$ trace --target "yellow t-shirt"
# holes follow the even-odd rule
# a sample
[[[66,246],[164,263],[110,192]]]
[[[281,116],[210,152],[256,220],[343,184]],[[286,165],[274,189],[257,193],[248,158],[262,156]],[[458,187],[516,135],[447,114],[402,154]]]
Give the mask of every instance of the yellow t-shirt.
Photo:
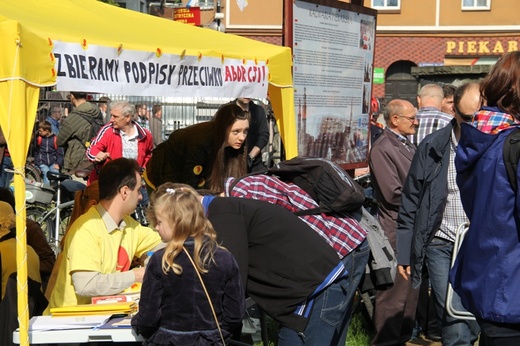
[[[122,230],[118,229],[108,232],[105,223],[94,205],[86,213],[76,220],[67,233],[66,239],[63,250],[63,257],[59,268],[55,286],[50,296],[48,312],[49,308],[91,303],[91,297],[80,296],[76,294],[72,281],[71,273],[77,271],[98,272],[102,274],[114,273],[128,270],[134,256],[139,257],[156,246],[161,242],[159,234],[150,228],[142,226],[128,215],[122,219],[127,224]]]
[[[9,277],[12,273],[17,272],[16,255],[16,239],[12,238],[0,242],[0,252],[2,267],[2,282],[1,284],[2,300],[5,294],[7,282]],[[41,278],[39,270],[40,266],[39,257],[31,246],[27,246],[27,275],[32,279],[40,283],[41,283]]]

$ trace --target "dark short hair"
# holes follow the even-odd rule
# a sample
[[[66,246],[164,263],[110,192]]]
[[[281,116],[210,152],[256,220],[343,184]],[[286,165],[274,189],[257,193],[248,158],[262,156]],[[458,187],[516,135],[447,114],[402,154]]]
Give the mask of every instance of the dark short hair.
[[[445,84],[442,86],[444,97],[445,98],[452,96],[454,96],[455,93],[457,89],[454,85],[449,84]]]
[[[75,97],[73,98],[80,99],[86,99],[87,97],[87,93],[85,92],[75,91],[71,91],[70,94],[71,94]]]
[[[52,131],[52,127],[51,123],[45,120],[40,122],[39,121],[38,128],[43,130]]]
[[[162,109],[162,106],[158,104],[154,105],[153,104],[152,110],[152,114],[155,115],[158,111]]]
[[[122,187],[127,186],[133,190],[137,184],[136,173],[140,174],[140,168],[136,160],[125,158],[117,158],[105,164],[102,168],[99,174],[99,194],[100,200],[109,200],[115,197]]]

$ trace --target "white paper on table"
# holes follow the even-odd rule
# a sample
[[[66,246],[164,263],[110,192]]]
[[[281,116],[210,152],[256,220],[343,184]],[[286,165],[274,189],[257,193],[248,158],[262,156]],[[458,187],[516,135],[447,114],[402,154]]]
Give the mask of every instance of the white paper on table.
[[[107,322],[112,315],[97,315],[75,316],[58,317],[48,316],[36,316],[32,317],[29,323],[29,330],[32,331],[53,330],[74,329],[89,329],[99,327]]]

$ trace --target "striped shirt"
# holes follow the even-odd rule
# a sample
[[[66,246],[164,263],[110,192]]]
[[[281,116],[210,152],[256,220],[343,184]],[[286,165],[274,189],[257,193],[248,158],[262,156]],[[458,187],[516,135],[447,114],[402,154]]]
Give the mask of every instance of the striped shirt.
[[[266,201],[270,203],[280,205],[293,212],[315,208],[319,206],[305,191],[295,184],[290,183],[286,183],[272,176],[258,174],[242,178],[236,185],[230,193],[229,189],[235,178],[228,178],[225,185],[225,191],[228,196],[237,197],[249,198]],[[347,213],[339,213],[332,216],[322,213],[320,214],[299,216],[301,220],[305,222],[315,231],[326,240],[329,245],[334,248],[340,258],[344,257],[354,250],[357,246],[361,244],[366,237],[367,231],[363,229],[357,220],[356,220]]]
[[[435,131],[444,127],[453,119],[453,116],[443,112],[434,107],[423,107],[418,110],[416,116],[419,123],[415,134],[411,136],[411,141],[414,145],[418,146],[421,141],[428,135]]]
[[[460,192],[456,180],[455,156],[458,143],[453,132],[451,134],[450,149],[449,153],[450,157],[449,162],[447,180],[447,184],[448,192],[446,204],[439,230],[436,232],[435,236],[449,241],[454,242],[457,228],[462,224],[469,222],[463,208],[460,196]]]

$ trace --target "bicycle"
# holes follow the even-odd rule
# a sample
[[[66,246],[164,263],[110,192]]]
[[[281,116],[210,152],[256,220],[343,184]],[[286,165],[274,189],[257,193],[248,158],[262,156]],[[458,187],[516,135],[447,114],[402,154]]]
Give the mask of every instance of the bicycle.
[[[59,252],[59,243],[65,232],[71,216],[74,203],[73,194],[77,191],[84,189],[85,185],[79,182],[72,180],[70,175],[53,172],[48,172],[47,177],[50,181],[56,184],[56,188],[37,182],[29,182],[26,186],[26,201],[27,205],[26,214],[27,218],[33,220],[39,224],[45,234],[49,244],[57,255]],[[66,201],[62,201],[62,195],[64,192],[71,195]]]
[[[34,162],[34,158],[30,157],[28,157],[26,161],[25,170],[25,177],[31,180],[36,182],[40,182],[44,179],[42,179],[42,174],[40,169]]]

